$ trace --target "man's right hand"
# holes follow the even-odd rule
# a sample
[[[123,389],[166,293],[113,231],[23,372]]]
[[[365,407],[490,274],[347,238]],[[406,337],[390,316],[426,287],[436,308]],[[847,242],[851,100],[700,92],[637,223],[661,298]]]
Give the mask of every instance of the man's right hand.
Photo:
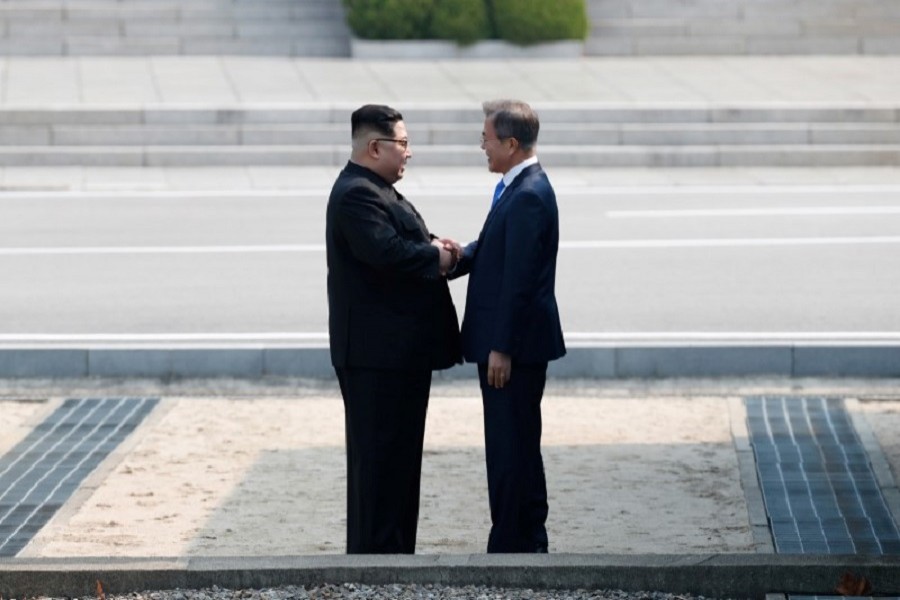
[[[456,262],[460,259],[463,249],[459,242],[455,240],[448,238],[441,238],[437,239],[443,244],[443,247],[454,255]]]
[[[440,240],[435,240],[431,243],[439,249],[439,266],[440,274],[444,276],[456,265],[457,257],[454,253],[447,249]]]
[[[489,386],[499,389],[504,387],[511,377],[511,356],[501,352],[492,350],[489,354],[487,370],[487,382]]]

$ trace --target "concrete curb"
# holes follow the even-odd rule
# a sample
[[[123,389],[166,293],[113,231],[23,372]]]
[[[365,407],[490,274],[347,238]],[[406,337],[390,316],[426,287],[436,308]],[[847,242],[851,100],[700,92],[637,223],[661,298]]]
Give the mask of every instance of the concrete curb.
[[[890,343],[807,345],[785,343],[764,345],[696,344],[636,345],[603,345],[570,347],[566,358],[551,363],[549,373],[551,377],[612,379],[625,378],[757,376],[806,377],[900,377],[900,345]],[[0,346],[0,378],[123,377],[156,377],[160,378],[215,377],[259,378],[269,376],[328,378],[333,377],[328,348],[323,346],[295,347],[272,347],[251,344],[238,346],[177,347],[28,347]],[[455,380],[475,377],[472,365],[462,365],[437,374],[436,379]]]
[[[900,594],[900,556],[761,555],[757,554],[688,555],[592,555],[558,554],[546,555],[315,556],[159,558],[10,559],[0,560],[0,592],[4,597],[47,596],[94,596],[98,580],[108,594],[117,594],[158,589],[220,587],[232,589],[348,582],[371,584],[407,583],[411,584],[482,585],[523,588],[656,590],[720,597],[745,597],[762,598],[769,593],[829,594],[845,572],[868,578],[879,595]]]

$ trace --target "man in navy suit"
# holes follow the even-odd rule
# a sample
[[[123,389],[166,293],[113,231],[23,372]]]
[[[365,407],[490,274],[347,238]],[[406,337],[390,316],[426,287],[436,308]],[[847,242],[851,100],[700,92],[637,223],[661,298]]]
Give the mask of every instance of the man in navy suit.
[[[489,171],[502,174],[489,212],[478,240],[456,250],[461,254],[451,277],[470,274],[462,330],[464,360],[477,363],[483,399],[487,472],[492,523],[487,552],[548,552],[548,539],[545,526],[548,510],[546,485],[540,447],[541,433],[541,404],[548,362],[566,354],[554,288],[559,237],[558,210],[554,191],[536,156],[539,118],[527,103],[515,101],[484,102],[485,117],[481,146],[487,157]]]
[[[429,231],[421,215],[393,185],[402,178],[411,153],[406,127],[399,112],[385,105],[365,105],[351,114],[352,155],[334,184],[326,211],[326,244],[330,350],[345,406],[347,465],[347,553],[415,553],[425,421],[433,369],[449,368],[460,361],[458,320],[444,275],[453,263],[453,255]]]

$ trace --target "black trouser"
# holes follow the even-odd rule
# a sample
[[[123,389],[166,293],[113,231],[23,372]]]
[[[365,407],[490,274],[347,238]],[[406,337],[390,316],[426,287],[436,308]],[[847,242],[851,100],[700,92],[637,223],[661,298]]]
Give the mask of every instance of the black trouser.
[[[409,371],[345,368],[336,370],[344,401],[347,460],[347,554],[400,553],[411,554],[415,552],[425,420],[432,374],[430,370]]]
[[[546,363],[539,365],[523,365],[513,364],[510,381],[501,389],[487,386],[487,364],[478,364],[484,409],[484,423],[489,499],[492,525],[487,548],[488,553],[535,552],[538,547],[546,548],[548,541],[545,525],[548,512],[546,484],[540,446],[542,426],[540,405],[546,379]]]

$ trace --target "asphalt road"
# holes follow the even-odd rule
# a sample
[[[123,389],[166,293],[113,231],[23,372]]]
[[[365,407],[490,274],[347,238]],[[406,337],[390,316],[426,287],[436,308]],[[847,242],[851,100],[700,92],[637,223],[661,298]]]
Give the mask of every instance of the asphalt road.
[[[561,220],[561,241],[557,287],[564,328],[570,343],[715,340],[900,340],[900,186],[639,187],[569,186],[557,183]],[[325,287],[324,220],[327,186],[294,191],[215,193],[146,192],[2,194],[0,202],[0,344],[100,344],[319,343],[326,341],[327,312]],[[480,179],[467,187],[451,181],[429,187],[410,185],[407,192],[434,232],[466,241],[476,238],[490,201]],[[459,314],[464,306],[465,280],[451,283]]]

